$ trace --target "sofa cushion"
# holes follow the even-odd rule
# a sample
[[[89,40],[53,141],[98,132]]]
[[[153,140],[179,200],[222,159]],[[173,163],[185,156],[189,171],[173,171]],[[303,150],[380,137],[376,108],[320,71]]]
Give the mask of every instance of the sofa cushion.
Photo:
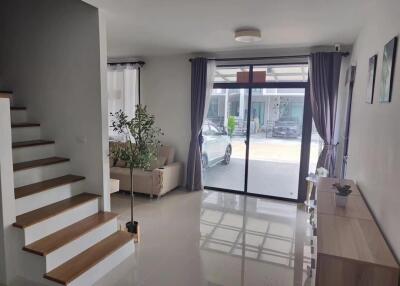
[[[165,145],[161,145],[159,149],[158,156],[159,158],[163,157],[167,158],[166,162],[164,163],[167,165],[172,164],[174,161],[175,154],[175,150],[173,147]]]
[[[127,163],[125,161],[121,160],[117,160],[116,164],[114,165],[117,167],[123,167],[121,168],[127,167]]]
[[[133,169],[133,192],[146,193],[151,194],[153,191],[152,180],[153,180],[152,176],[152,172],[146,171],[139,169]],[[130,170],[131,169],[127,168],[114,167],[110,169],[110,177],[113,179],[120,180],[120,190],[130,191]]]
[[[110,167],[121,167],[123,168],[127,166],[126,162],[122,160],[114,159],[110,157],[109,161]]]
[[[167,159],[167,157],[163,156],[158,156],[158,158],[157,158],[150,163],[150,168],[149,166],[148,170],[152,170],[151,171],[155,169],[163,167],[166,163]]]

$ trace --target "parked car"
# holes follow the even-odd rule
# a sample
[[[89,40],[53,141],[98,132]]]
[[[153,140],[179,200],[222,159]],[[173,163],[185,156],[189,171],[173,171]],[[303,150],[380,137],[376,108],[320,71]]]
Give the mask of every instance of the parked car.
[[[203,168],[211,167],[219,163],[225,164],[229,164],[232,152],[232,147],[230,138],[227,133],[224,129],[219,127],[210,121],[204,121],[202,132],[203,136],[202,153],[202,162]]]
[[[300,129],[296,121],[280,120],[275,122],[272,132],[272,136],[274,137],[291,138],[297,138],[300,134]]]

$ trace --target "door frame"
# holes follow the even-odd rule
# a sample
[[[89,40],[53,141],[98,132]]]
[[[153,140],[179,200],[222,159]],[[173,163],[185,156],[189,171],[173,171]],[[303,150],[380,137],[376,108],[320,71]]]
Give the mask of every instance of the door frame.
[[[305,82],[275,82],[253,83],[253,70],[254,66],[276,65],[278,64],[241,64],[237,65],[219,65],[216,67],[235,67],[244,66],[249,67],[249,83],[214,83],[213,88],[226,89],[248,89],[248,95],[247,110],[251,111],[252,95],[252,89],[259,88],[284,88],[288,89],[293,88],[304,88],[305,92],[303,114],[303,123],[301,144],[299,176],[298,187],[298,194],[297,199],[287,198],[248,192],[249,155],[250,149],[250,126],[251,112],[248,112],[246,117],[247,121],[246,140],[245,141],[246,147],[245,170],[244,174],[245,178],[243,191],[239,191],[230,189],[208,186],[204,186],[205,189],[252,196],[301,203],[305,202],[306,196],[306,183],[305,179],[308,175],[308,171],[311,139],[312,125],[311,104],[309,90],[309,81]],[[306,62],[297,62],[293,63],[289,63],[279,64],[280,65],[309,64]]]

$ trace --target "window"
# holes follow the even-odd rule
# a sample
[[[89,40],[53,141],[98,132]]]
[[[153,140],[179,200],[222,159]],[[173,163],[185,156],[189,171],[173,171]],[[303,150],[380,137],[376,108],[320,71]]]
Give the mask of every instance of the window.
[[[308,82],[308,64],[293,64],[291,65],[268,65],[254,66],[252,78],[253,78],[253,83],[280,82]],[[237,66],[235,67],[217,67],[215,75],[214,83],[250,83],[250,70],[249,66]],[[256,93],[261,91],[257,90]]]
[[[217,67],[215,74],[215,77],[214,82],[219,83],[245,83],[249,82],[249,68],[248,66],[245,66],[241,67]]]
[[[263,89],[259,88],[256,88],[252,89],[252,95],[255,96],[262,96],[263,94]]]
[[[211,124],[209,125],[210,131],[210,133],[213,135],[215,135],[219,133],[219,132],[218,128]]]
[[[230,115],[235,116],[239,116],[239,107],[240,103],[239,100],[232,100],[230,103]]]
[[[254,76],[254,82],[260,83],[261,82],[308,82],[308,64],[296,64],[294,65],[275,65],[259,66],[255,66],[253,70],[255,74],[261,73],[259,76]],[[264,75],[264,80],[260,77],[262,75]]]
[[[138,78],[137,67],[133,65],[126,64],[122,65],[108,65],[107,74],[108,109],[109,113],[114,113],[120,110],[124,111],[128,116],[130,118],[134,117],[135,107],[138,101],[137,82]],[[109,137],[113,140],[125,140],[120,134],[114,132],[112,128],[109,128]],[[112,118],[109,114],[109,125],[110,127]]]
[[[208,117],[217,117],[219,115],[218,112],[218,98],[213,97],[210,99],[210,103],[208,113]]]
[[[207,123],[203,124],[202,131],[203,135],[211,135],[210,128],[209,129],[209,124],[205,124]]]

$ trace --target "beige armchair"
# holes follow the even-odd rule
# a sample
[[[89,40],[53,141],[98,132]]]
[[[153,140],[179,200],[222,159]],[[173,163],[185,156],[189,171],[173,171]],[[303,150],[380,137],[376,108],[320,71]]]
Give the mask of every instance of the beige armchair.
[[[148,194],[152,197],[154,195],[159,197],[172,190],[182,185],[183,177],[183,163],[174,161],[175,153],[175,148],[168,146],[161,146],[159,150],[158,159],[153,166],[152,170],[145,171],[140,169],[133,169],[133,192]],[[130,173],[129,168],[125,167],[123,163],[119,162],[114,167],[110,159],[110,177],[120,181],[120,190],[129,191],[130,189]],[[111,142],[110,144],[115,144]]]

